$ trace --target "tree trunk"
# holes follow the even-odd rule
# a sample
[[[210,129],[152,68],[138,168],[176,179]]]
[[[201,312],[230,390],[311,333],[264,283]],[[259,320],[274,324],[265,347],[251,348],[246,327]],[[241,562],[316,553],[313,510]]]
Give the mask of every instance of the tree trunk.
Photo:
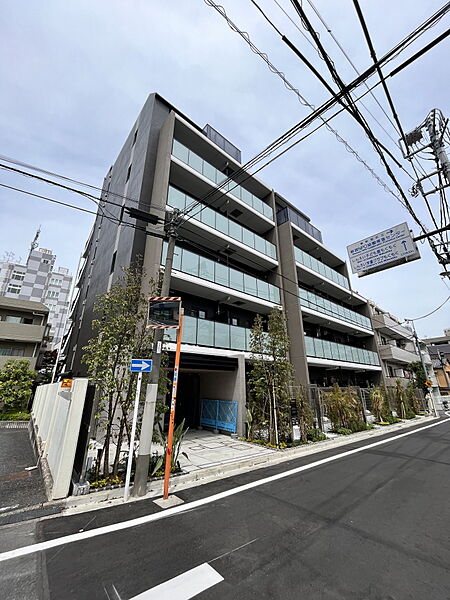
[[[121,448],[123,439],[124,429],[126,419],[128,415],[122,415],[117,439],[117,443],[115,455],[113,465],[112,476],[117,478],[118,471],[118,467],[120,459]]]

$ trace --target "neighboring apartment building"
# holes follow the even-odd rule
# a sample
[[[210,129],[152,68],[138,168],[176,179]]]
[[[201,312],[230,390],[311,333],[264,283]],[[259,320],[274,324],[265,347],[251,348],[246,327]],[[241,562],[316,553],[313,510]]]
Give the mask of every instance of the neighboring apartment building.
[[[426,343],[429,354],[431,358],[438,383],[441,395],[450,395],[450,329],[444,329],[444,336],[424,339],[424,343]]]
[[[407,368],[408,364],[421,360],[416,348],[414,341],[413,332],[409,327],[402,325],[400,320],[371,302],[370,301],[371,318],[373,327],[376,333],[375,337],[378,347],[378,353],[381,360],[383,379],[384,386],[395,386],[397,380],[400,380],[405,387],[411,381],[411,375]]]
[[[246,393],[246,372],[250,355],[250,330],[256,314],[267,315],[276,307],[284,308],[291,342],[290,356],[298,384],[330,385],[334,383],[366,385],[379,382],[381,371],[367,301],[351,289],[346,263],[323,244],[321,233],[299,209],[257,178],[241,172],[241,152],[209,125],[202,129],[156,93],[148,98],[117,159],[105,178],[100,209],[83,254],[70,313],[72,329],[65,345],[66,367],[78,375],[86,373],[81,361],[83,347],[92,335],[91,326],[94,302],[138,255],[143,256],[147,276],[157,278],[165,260],[166,244],[161,238],[145,234],[144,224],[124,216],[124,226],[109,218],[119,218],[125,212],[109,200],[162,216],[176,208],[183,210],[195,201],[199,202],[184,220],[178,234],[169,295],[182,297],[185,313],[177,407],[178,418],[185,417],[188,425],[198,425],[202,399],[235,400],[239,401],[238,432],[242,430]],[[235,182],[219,193],[214,187],[234,173]],[[175,335],[173,331],[167,334],[169,352],[173,360]],[[162,229],[149,225],[147,231]],[[301,196],[293,200],[300,204]]]
[[[47,324],[49,309],[41,303],[0,296],[0,369],[9,359],[25,359],[29,361],[31,369],[39,368],[39,360],[42,348],[49,334],[49,328]]]
[[[48,344],[49,349],[57,347],[63,336],[69,304],[69,298],[72,282],[72,277],[67,269],[61,267],[55,268],[56,257],[51,250],[35,247],[33,242],[26,264],[21,264],[11,260],[0,262],[0,294],[10,298],[35,302],[41,302],[49,308],[49,321],[51,328]]]

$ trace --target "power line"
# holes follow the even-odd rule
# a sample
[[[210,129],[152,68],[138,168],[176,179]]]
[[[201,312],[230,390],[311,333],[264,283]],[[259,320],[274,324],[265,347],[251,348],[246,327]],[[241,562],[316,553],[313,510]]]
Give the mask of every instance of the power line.
[[[450,296],[449,296],[444,300],[445,301],[441,304],[435,309],[429,313],[428,313],[425,315],[412,319],[405,319],[405,321],[410,322],[412,322],[423,319],[429,316],[430,316],[439,310],[450,300]]]

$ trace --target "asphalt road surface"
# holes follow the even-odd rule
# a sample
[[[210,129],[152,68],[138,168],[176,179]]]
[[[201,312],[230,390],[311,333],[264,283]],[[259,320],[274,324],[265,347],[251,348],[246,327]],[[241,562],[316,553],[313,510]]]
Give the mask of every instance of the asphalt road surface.
[[[311,456],[178,493],[185,503],[178,507],[161,511],[154,503],[146,502],[67,517],[52,518],[40,522],[37,540],[54,546],[33,548],[33,554],[7,560],[0,553],[0,570],[20,570],[22,562],[38,554],[41,558],[43,583],[41,597],[53,599],[158,600],[261,599],[424,600],[450,600],[450,420],[402,434],[394,434]],[[125,521],[141,516],[134,525]],[[90,531],[102,533],[86,538]]]

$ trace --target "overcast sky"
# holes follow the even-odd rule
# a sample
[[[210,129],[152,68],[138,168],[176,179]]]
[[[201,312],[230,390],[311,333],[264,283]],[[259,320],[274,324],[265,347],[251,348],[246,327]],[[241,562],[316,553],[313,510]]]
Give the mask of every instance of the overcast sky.
[[[243,161],[248,160],[309,112],[213,9],[200,0],[75,0],[66,3],[59,0],[3,0],[0,16],[1,80],[0,109],[0,154],[101,187],[101,183],[149,93],[157,91],[200,125],[209,123],[242,150]],[[368,171],[323,127],[260,173],[259,177],[309,215],[313,224],[323,232],[324,243],[343,258],[347,245],[405,220],[417,232],[410,216],[394,197],[382,189]],[[67,266],[74,272],[94,216],[0,187],[0,260],[6,251],[25,259],[36,229],[41,226],[40,246],[54,250],[60,266]],[[415,318],[434,310],[449,294],[450,281],[446,283],[438,276],[442,269],[425,243],[419,261],[360,279],[352,277],[354,288],[400,318]],[[432,108],[438,107],[449,117],[449,44],[447,39],[390,81],[389,85],[404,129],[409,131],[422,122]],[[248,0],[222,0],[229,17],[250,36],[309,102],[317,106],[329,96]],[[360,0],[379,57],[441,6],[430,0]],[[314,5],[360,71],[371,62],[351,0],[314,0]],[[393,187],[366,137],[346,113],[333,120],[334,127],[389,186]],[[261,5],[285,35],[297,45],[324,75],[327,68],[299,31],[272,0],[260,0]],[[1,170],[0,179],[2,183],[95,210],[91,201]],[[355,74],[305,0],[304,6],[344,81],[351,81]],[[440,335],[450,324],[450,302],[436,314],[415,324],[421,336]],[[387,67],[387,72],[447,28],[450,20],[446,17]],[[363,101],[395,141],[397,136],[391,124],[369,95]],[[364,114],[379,139],[400,156],[392,140],[368,113]],[[297,25],[299,21],[288,0],[278,0]],[[411,185],[411,180],[397,169],[396,173],[406,191]],[[419,214],[425,218],[421,200],[412,200]],[[386,101],[377,87],[378,98],[388,112]]]

